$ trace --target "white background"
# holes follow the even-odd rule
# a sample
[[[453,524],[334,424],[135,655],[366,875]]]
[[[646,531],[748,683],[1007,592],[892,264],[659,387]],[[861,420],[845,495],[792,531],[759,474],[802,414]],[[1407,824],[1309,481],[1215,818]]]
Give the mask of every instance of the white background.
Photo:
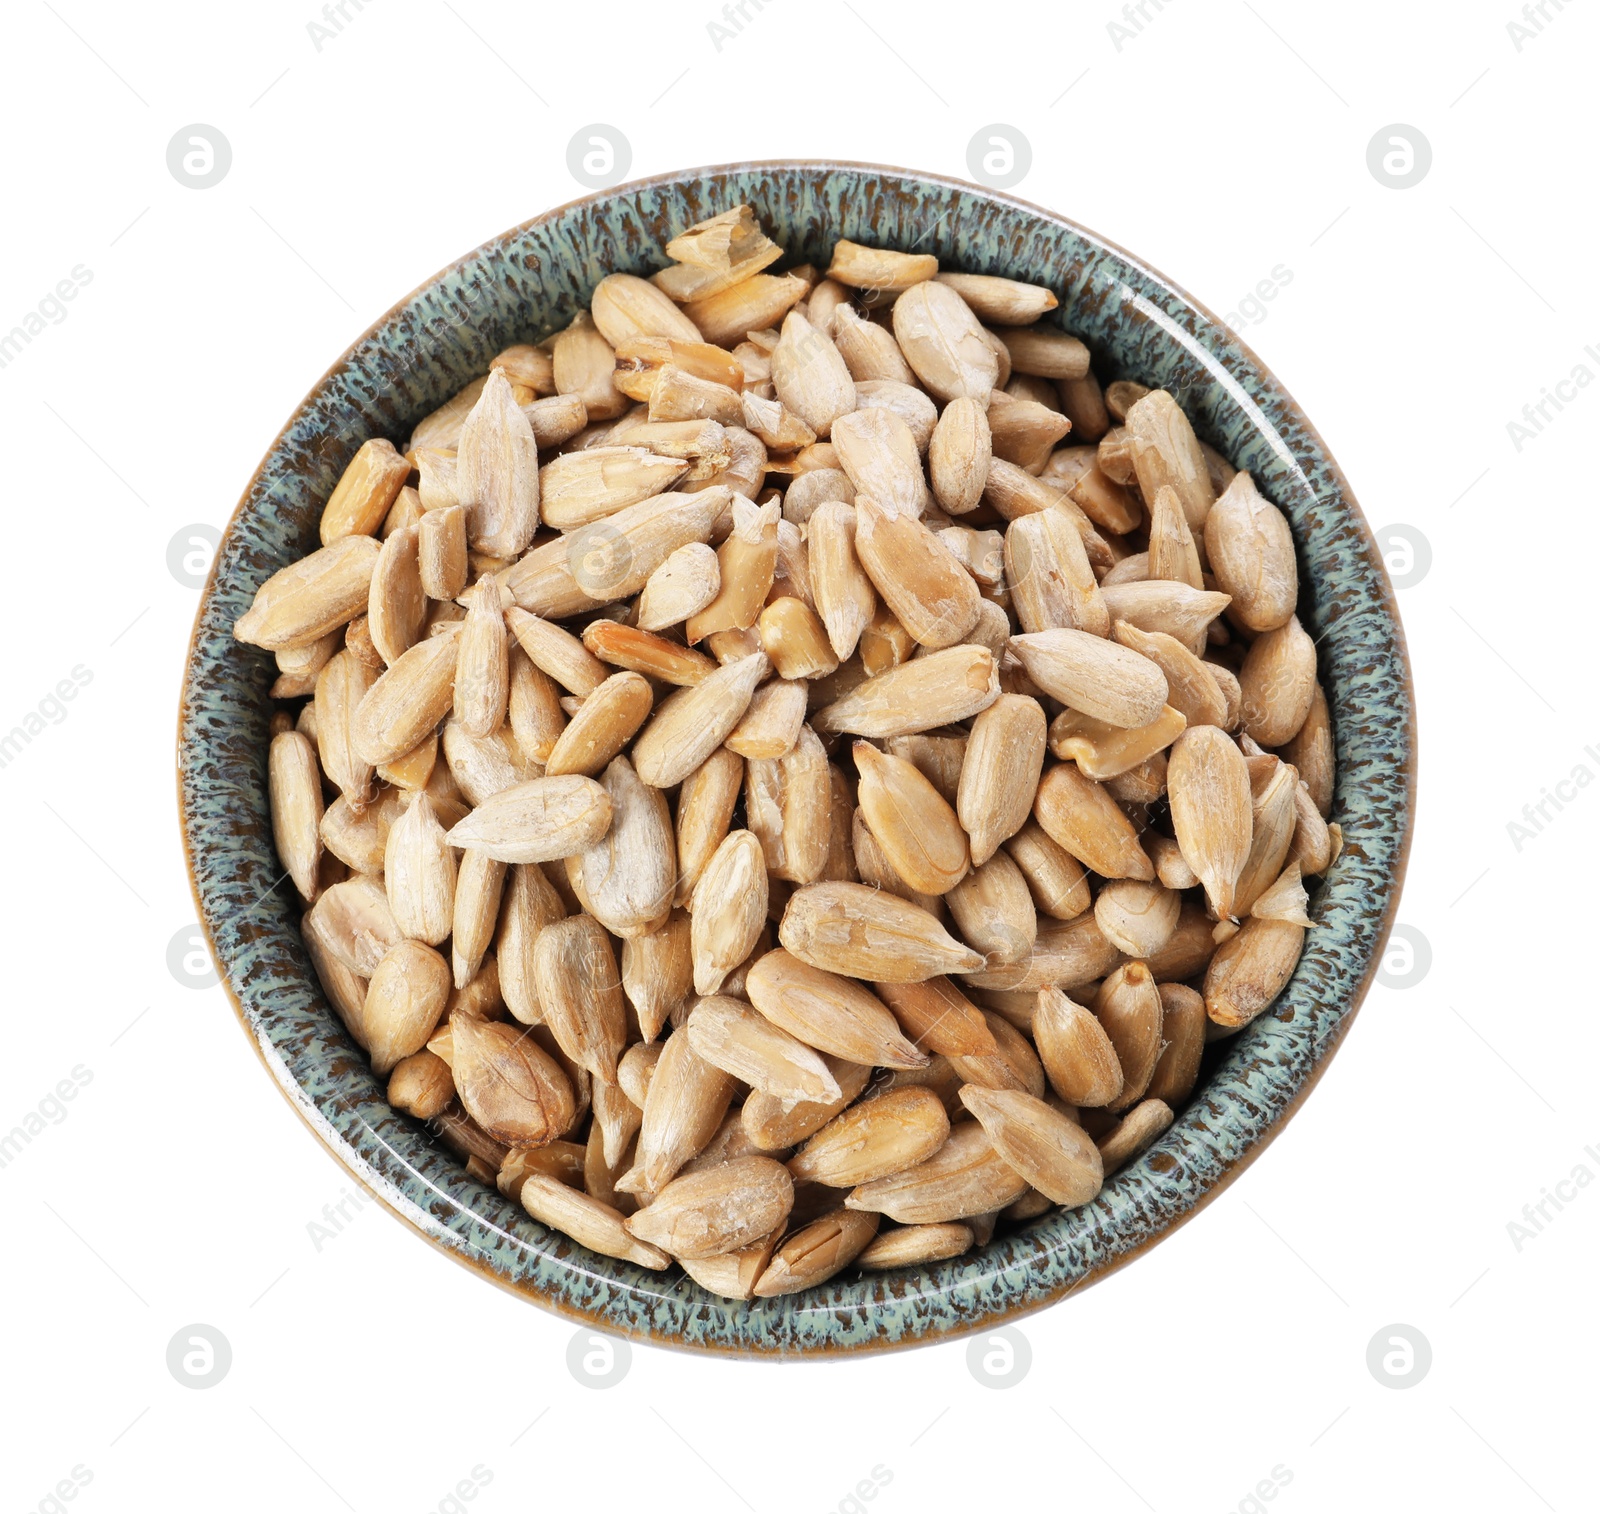
[[[74,1510],[409,1511],[567,1506],[781,1512],[1025,1505],[1223,1514],[1279,1469],[1275,1511],[1592,1509],[1594,1262],[1600,1191],[1587,1186],[1517,1249],[1507,1225],[1581,1163],[1600,1177],[1592,902],[1599,796],[1588,788],[1518,851],[1506,824],[1580,763],[1600,774],[1595,668],[1594,392],[1588,388],[1518,451],[1506,426],[1600,342],[1593,278],[1594,11],[1569,4],[1516,47],[1512,5],[1169,0],[1116,47],[1107,3],[937,8],[904,0],[772,0],[717,51],[705,4],[514,6],[479,0],[371,0],[317,50],[311,0],[233,6],[19,0],[6,21],[7,232],[0,239],[0,332],[83,264],[93,280],[0,374],[8,603],[0,730],[20,721],[77,665],[93,680],[0,775],[8,921],[0,1131],[25,1118],[77,1066],[93,1078],[0,1175],[7,1224],[1,1477],[7,1510],[52,1510],[51,1489],[79,1468]],[[1432,969],[1404,991],[1378,987],[1306,1107],[1255,1166],[1200,1217],[1108,1282],[1022,1324],[1033,1366],[1019,1386],[996,1392],[969,1373],[966,1343],[837,1364],[730,1363],[635,1347],[626,1380],[604,1392],[579,1386],[565,1365],[573,1328],[455,1267],[374,1205],[317,1248],[307,1227],[354,1187],[281,1101],[218,988],[190,989],[168,972],[167,943],[194,918],[177,835],[173,744],[177,691],[197,596],[167,571],[168,541],[193,522],[221,527],[282,420],[332,360],[394,301],[483,239],[575,195],[566,144],[597,120],[632,142],[632,176],[744,158],[837,156],[963,175],[973,133],[1001,121],[1031,141],[1033,168],[1016,191],[1130,247],[1224,314],[1281,264],[1293,276],[1244,334],[1320,427],[1375,528],[1405,523],[1430,544],[1432,569],[1400,594],[1422,713],[1420,812],[1400,919],[1431,944]],[[176,183],[164,157],[174,132],[199,121],[228,137],[232,171],[204,192]],[[232,1370],[208,1391],[181,1387],[165,1366],[168,1340],[201,1322],[231,1342]],[[1399,192],[1368,172],[1368,140],[1398,122],[1432,143],[1429,176]],[[1432,1371],[1402,1392],[1368,1372],[1368,1341],[1398,1322],[1431,1342]],[[879,1467],[871,1506],[848,1501]],[[473,1501],[448,1501],[479,1468]]]

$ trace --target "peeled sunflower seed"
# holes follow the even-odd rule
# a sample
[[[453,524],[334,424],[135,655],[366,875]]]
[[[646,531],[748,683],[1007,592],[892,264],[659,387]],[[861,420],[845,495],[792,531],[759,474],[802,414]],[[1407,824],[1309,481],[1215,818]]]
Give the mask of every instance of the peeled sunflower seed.
[[[382,883],[367,877],[357,877],[325,888],[304,918],[308,937],[314,934],[325,951],[357,977],[370,980],[387,951],[404,939],[391,909]]]
[[[1196,1082],[1205,1042],[1207,1019],[1203,995],[1184,984],[1163,983],[1159,988],[1162,1005],[1162,1052],[1146,1092],[1148,1098],[1158,1099],[1174,1109],[1186,1101]]]
[[[1034,816],[1047,835],[1083,864],[1106,878],[1131,878],[1148,880],[1154,877],[1154,867],[1140,843],[1139,831],[1102,785],[1083,776],[1076,766],[1061,763],[1046,772],[1035,799]]]
[[[415,749],[436,726],[452,705],[461,623],[450,623],[400,656],[365,692],[350,721],[350,744],[365,762],[376,764],[392,762]]]
[[[539,1145],[563,1135],[570,1128],[576,1109],[571,1085],[555,1061],[542,1051],[524,1028],[465,1017],[451,1022],[454,1081],[466,1112],[491,1136],[509,1145]]]
[[[1036,1097],[1020,1091],[988,1089],[969,1083],[961,1089],[962,1104],[973,1114],[1005,1162],[1054,1203],[1075,1206],[1090,1202],[1100,1191],[1103,1174],[1101,1153],[1074,1119]]]
[[[839,659],[833,654],[823,626],[815,612],[800,599],[785,596],[770,602],[762,612],[758,622],[760,641],[780,679],[788,683],[793,695],[798,695],[797,710],[802,717],[810,699],[804,681],[828,675],[837,669]],[[781,755],[777,753],[745,753],[743,755]]]
[[[950,1121],[937,1095],[928,1088],[912,1086],[877,1095],[839,1115],[817,1132],[787,1164],[794,1179],[848,1188],[897,1173],[925,1161],[939,1150],[950,1132]]]
[[[1038,921],[1027,881],[1012,858],[1002,850],[947,892],[946,900],[956,926],[964,940],[992,966],[1002,966],[1025,959],[1031,954],[1037,935]]]
[[[960,721],[985,709],[1000,695],[997,658],[985,647],[966,644],[931,653],[871,678],[816,712],[811,723],[820,732],[847,732],[874,739],[925,731]]]
[[[368,535],[345,536],[272,575],[257,591],[250,609],[234,623],[234,638],[274,651],[311,645],[362,612],[368,600],[371,580],[380,554],[379,544]]]
[[[620,969],[624,991],[635,1013],[645,1043],[653,1043],[664,1025],[684,1006],[693,984],[691,921],[685,911],[675,910],[663,925],[643,935],[623,939]]]
[[[986,1131],[977,1123],[953,1127],[947,1140],[932,1156],[912,1167],[854,1188],[844,1201],[850,1209],[879,1212],[905,1224],[943,1223],[991,1213],[1019,1198],[1031,1185],[997,1153]]]
[[[693,1050],[688,1035],[680,1028],[665,1041],[650,1078],[637,1147],[635,1168],[617,1184],[621,1190],[646,1194],[659,1192],[684,1164],[703,1150],[717,1133],[737,1085],[734,1077],[705,1061]]]
[[[1165,945],[1176,929],[1182,902],[1181,895],[1157,882],[1134,880],[1110,880],[1103,886],[1095,904],[1095,918],[1107,940],[1129,956],[1140,959],[1150,958]]]
[[[778,934],[783,946],[804,963],[851,977],[884,982],[916,982],[947,973],[971,970],[984,964],[982,955],[950,937],[931,914],[894,895],[851,882],[822,882],[797,889],[786,907]]]
[[[598,1079],[608,1083],[616,1082],[616,1065],[626,1043],[625,1011],[619,972],[606,931],[590,916],[580,915],[548,924],[539,934],[534,951],[534,971],[542,1014],[564,1054]]]
[[[999,360],[985,338],[979,321],[957,291],[942,283],[923,281],[906,290],[893,304],[893,333],[907,361],[928,392],[942,403],[964,395],[984,403],[998,380]]]
[[[611,804],[611,825],[605,833],[566,859],[569,877],[577,870],[582,884],[574,883],[586,910],[615,935],[625,938],[649,933],[667,920],[676,889],[676,857],[669,806],[661,791],[642,782],[625,755],[612,759],[599,781]]]
[[[1306,929],[1293,921],[1253,917],[1246,920],[1237,934],[1222,944],[1206,969],[1204,991],[1207,1013],[1215,1024],[1230,1028],[1242,1027],[1266,1009],[1283,989],[1300,957]]]
[[[854,410],[836,421],[831,438],[840,465],[859,495],[870,495],[882,508],[915,518],[922,515],[927,489],[916,439],[907,423],[894,410],[877,406]]]
[[[929,894],[944,894],[968,872],[970,858],[967,839],[953,808],[910,761],[880,752],[867,741],[857,741],[852,749],[859,773],[858,799],[865,821],[897,873],[913,888]]]
[[[714,995],[700,999],[690,1011],[685,1024],[691,1045],[701,1058],[789,1108],[803,1102],[826,1102],[838,1098],[841,1090],[819,1054],[737,999]]]
[[[391,1072],[385,1095],[391,1105],[420,1120],[429,1120],[446,1111],[456,1094],[451,1067],[431,1052],[424,1050],[402,1059]]]
[[[1174,829],[1184,859],[1205,887],[1207,898],[1219,919],[1233,916],[1236,884],[1251,851],[1252,807],[1248,768],[1237,746],[1214,725],[1187,729],[1173,746],[1168,769],[1168,789]]]
[[[1105,937],[1092,913],[1073,920],[1040,927],[1030,956],[1014,964],[994,967],[963,975],[965,982],[976,988],[1031,992],[1046,987],[1076,988],[1097,981],[1116,966],[1121,954]]]
[[[1040,689],[1073,709],[1111,725],[1129,729],[1146,726],[1159,718],[1167,702],[1166,678],[1153,662],[1097,634],[1070,628],[1060,628],[1012,637],[1010,645]]]
[[[457,497],[466,508],[468,539],[474,549],[499,557],[514,556],[527,548],[541,517],[537,445],[530,422],[516,404],[503,370],[492,370],[482,392],[464,424],[458,448]]]
[[[545,776],[550,778],[575,773],[595,778],[626,745],[647,718],[655,701],[647,679],[635,672],[623,672],[612,676],[588,697],[551,748],[545,760]]]
[[[771,668],[765,655],[758,653],[723,666],[693,687],[682,689],[660,704],[634,744],[634,764],[642,780],[656,788],[668,788],[680,783],[704,763],[742,719],[757,685]]]
[[[902,506],[878,500],[863,492],[857,495],[855,547],[858,558],[879,595],[918,644],[937,650],[963,641],[978,620],[980,596],[976,582],[945,542]]]
[[[974,1244],[973,1231],[965,1223],[947,1223],[897,1227],[880,1233],[856,1258],[858,1265],[873,1270],[886,1270],[929,1263],[960,1255]]]
[[[813,297],[809,318],[829,331],[849,371],[858,384],[888,380],[911,386],[915,378],[890,331],[874,322],[862,319],[848,303],[838,304],[825,322],[821,319]],[[862,405],[859,387],[857,393],[858,408]]]
[[[689,461],[675,457],[657,455],[643,446],[595,447],[558,456],[540,470],[541,509],[545,525],[568,532],[668,490],[689,472]]]
[[[640,598],[639,630],[656,631],[684,622],[714,600],[720,588],[720,570],[716,553],[705,543],[691,542],[671,553],[646,581]]]
[[[1125,1165],[1156,1140],[1172,1122],[1173,1112],[1162,1100],[1149,1098],[1130,1110],[1113,1131],[1100,1139],[1098,1145],[1104,1169],[1108,1174]]]
[[[858,523],[854,507],[832,500],[820,502],[808,524],[809,564],[817,611],[825,627],[835,656],[842,660],[852,655],[876,608],[876,592],[857,555],[855,545]]]
[[[986,1009],[982,1013],[996,1045],[994,1055],[975,1057],[956,1056],[949,1059],[952,1070],[960,1082],[976,1084],[981,1087],[1022,1090],[1040,1098],[1045,1094],[1047,1080],[1041,1063],[1027,1037],[998,1012]]]
[[[638,1239],[628,1230],[624,1214],[549,1176],[531,1173],[518,1190],[518,1199],[530,1215],[600,1254],[612,1256],[658,1270],[669,1266],[672,1258],[664,1251]]]
[[[535,863],[570,856],[602,839],[612,824],[613,804],[605,789],[593,780],[579,775],[534,778],[495,794],[453,827],[447,836],[452,846],[477,848],[495,859],[508,862]]]
[[[311,901],[317,893],[317,876],[323,845],[321,831],[323,804],[316,747],[304,736],[291,730],[273,737],[269,750],[269,794],[275,845],[303,899]]]
[[[1230,612],[1252,631],[1269,631],[1284,625],[1295,612],[1298,595],[1298,578],[1292,535],[1283,513],[1259,494],[1249,472],[1238,472],[1206,516],[1205,541],[1208,561],[1220,588],[1231,596]]]
[[[1040,989],[1032,1022],[1035,1043],[1052,1089],[1071,1107],[1105,1107],[1117,1100],[1123,1091],[1124,1073],[1114,1045],[1103,1023],[1088,1009],[1057,989]]]
[[[1203,529],[1216,495],[1205,460],[1188,418],[1169,393],[1155,389],[1138,400],[1127,412],[1126,428],[1134,467],[1144,499],[1151,502],[1160,488],[1167,485],[1174,489],[1190,529]]]
[[[457,863],[429,795],[422,792],[391,825],[385,847],[384,862],[385,889],[398,927],[405,936],[437,947],[452,934],[457,876]]]
[[[1004,848],[1022,872],[1038,909],[1045,915],[1057,920],[1071,921],[1090,907],[1091,897],[1084,866],[1030,817],[1016,833],[1004,842]]]
[[[1115,1111],[1129,1106],[1144,1094],[1160,1056],[1163,1013],[1159,992],[1148,966],[1136,961],[1120,966],[1103,981],[1092,1009],[1114,1045],[1123,1075],[1123,1090],[1108,1106]]]
[[[1059,714],[1048,729],[1051,753],[1064,760],[1075,760],[1083,776],[1099,781],[1110,781],[1131,773],[1166,750],[1185,728],[1184,716],[1170,704],[1148,725],[1130,728],[1116,726],[1070,709]]]
[[[778,1163],[765,1156],[747,1156],[676,1178],[665,1186],[648,1205],[625,1222],[630,1234],[677,1257],[704,1258],[739,1250],[773,1231],[786,1217],[793,1203],[793,1183],[787,1171]]]
[[[450,987],[449,967],[434,949],[418,941],[400,940],[385,953],[372,972],[363,1005],[362,1024],[376,1073],[388,1074],[401,1059],[422,1050],[444,1010]]]
[[[1037,701],[1025,696],[1005,694],[975,717],[961,766],[957,804],[959,821],[969,835],[972,863],[980,865],[992,857],[1000,844],[1016,834],[1028,821],[1045,754],[1046,719]]]
[[[1317,689],[1316,646],[1293,614],[1283,626],[1259,634],[1252,643],[1238,675],[1241,691],[1241,724],[1248,735],[1263,747],[1283,747],[1295,737],[1310,715]]]
[[[753,1288],[755,1298],[780,1297],[820,1285],[855,1261],[877,1233],[879,1217],[840,1208],[787,1235]]]
[[[926,1065],[927,1057],[902,1036],[892,1015],[879,1000],[854,980],[806,964],[784,949],[769,952],[757,961],[747,976],[746,989],[751,1003],[772,1022],[817,1050],[865,1065],[914,1068]]]
[[[727,976],[751,953],[767,918],[768,878],[761,842],[748,829],[729,833],[714,852],[694,888],[691,927],[695,992],[702,994],[717,994]]]

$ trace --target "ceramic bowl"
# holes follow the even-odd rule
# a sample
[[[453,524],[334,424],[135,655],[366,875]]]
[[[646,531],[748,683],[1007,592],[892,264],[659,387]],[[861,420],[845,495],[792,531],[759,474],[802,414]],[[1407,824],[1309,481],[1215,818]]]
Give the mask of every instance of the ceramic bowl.
[[[419,1234],[491,1281],[581,1322],[664,1345],[750,1355],[845,1353],[908,1346],[993,1326],[1045,1306],[1122,1265],[1206,1205],[1282,1129],[1339,1044],[1368,986],[1399,895],[1414,810],[1415,713],[1401,626],[1376,545],[1339,469],[1297,404],[1229,329],[1164,276],[1062,216],[957,180],[850,163],[773,162],[694,170],[622,186],[543,214],[462,258],[397,305],[350,348],[314,387],[266,453],[222,539],[196,621],[180,709],[180,816],[198,909],[229,995],[270,1074],[309,1127],[355,1177]],[[1198,1093],[1163,1136],[1080,1210],[1049,1213],[956,1260],[883,1275],[850,1271],[801,1295],[740,1305],[706,1293],[674,1268],[663,1275],[590,1253],[474,1179],[418,1125],[387,1106],[381,1085],[326,1003],[297,932],[298,906],[273,852],[265,773],[273,658],[231,639],[230,627],[268,575],[316,547],[319,510],[354,450],[370,435],[398,440],[512,342],[537,341],[570,321],[604,273],[660,267],[660,245],[678,229],[746,201],[793,263],[826,263],[835,238],[934,253],[946,267],[1011,276],[1057,290],[1061,323],[1089,343],[1102,382],[1125,377],[1173,391],[1207,441],[1253,477],[1291,521],[1303,575],[1299,615],[1316,641],[1338,747],[1335,817],[1344,825],[1345,850],[1313,896],[1316,928],[1281,999],[1242,1033],[1211,1047]]]

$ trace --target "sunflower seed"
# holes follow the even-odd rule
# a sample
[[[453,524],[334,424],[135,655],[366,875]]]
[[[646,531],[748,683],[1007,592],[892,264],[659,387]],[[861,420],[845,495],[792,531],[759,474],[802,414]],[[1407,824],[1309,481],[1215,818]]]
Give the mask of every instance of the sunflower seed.
[[[1092,1200],[1100,1191],[1103,1174],[1101,1155],[1090,1138],[1072,1118],[1023,1091],[983,1089],[969,1083],[961,1089],[961,1101],[982,1127],[1003,1160],[1053,1202],[1076,1207]]]
[[[749,971],[745,988],[752,1005],[778,1026],[817,1050],[867,1065],[913,1068],[925,1065],[928,1058],[901,1035],[894,1019],[882,1002],[854,981],[800,961],[785,949],[768,952]]]
[[[382,548],[368,534],[344,537],[271,575],[256,592],[250,609],[234,623],[234,638],[274,651],[303,647],[316,642],[363,611],[369,598],[371,581]]]
[[[913,888],[928,894],[943,894],[966,874],[970,860],[967,838],[953,809],[910,761],[881,753],[867,741],[857,741],[852,749],[860,776],[857,798],[866,822],[897,873]]]
[[[819,1054],[736,998],[714,995],[699,1000],[689,1013],[684,1026],[695,1052],[704,1060],[779,1102],[787,1110],[802,1102],[823,1103],[838,1098],[841,1090]]]
[[[749,830],[730,832],[715,851],[694,888],[691,931],[695,992],[716,995],[728,974],[746,958],[755,945],[767,916],[768,878],[761,843]]]
[[[779,931],[780,942],[800,961],[841,975],[883,982],[916,982],[945,973],[971,970],[983,964],[983,957],[949,936],[932,915],[897,896],[855,883],[818,883],[798,889],[787,904]]]
[[[771,668],[768,659],[760,653],[721,667],[696,685],[679,691],[663,702],[635,741],[634,763],[642,781],[658,788],[669,788],[682,782],[711,756],[742,719],[757,685]]]
[[[316,749],[306,737],[291,730],[272,737],[268,759],[269,795],[274,841],[278,852],[302,898],[309,902],[316,896],[318,868],[321,860],[323,804]]]
[[[606,1084],[616,1082],[616,1063],[626,1044],[625,1010],[617,966],[607,934],[595,920],[582,915],[552,922],[540,932],[534,949],[534,970],[542,1016],[565,1055]]]
[[[451,707],[458,656],[459,623],[451,623],[408,650],[366,690],[350,721],[350,744],[365,763],[389,763],[412,751],[437,725]]]
[[[1252,643],[1239,672],[1241,695],[1241,724],[1248,735],[1264,747],[1283,747],[1292,740],[1308,720],[1317,692],[1316,646],[1293,614],[1282,627],[1260,633]]]
[[[451,846],[476,847],[496,859],[509,862],[530,863],[571,856],[600,841],[612,824],[613,802],[602,785],[580,775],[534,778],[492,796],[448,832]]]
[[[793,1204],[793,1183],[787,1171],[778,1163],[765,1156],[747,1156],[680,1177],[667,1184],[645,1208],[625,1221],[631,1234],[678,1257],[701,1258],[727,1254],[756,1242],[783,1222]]]
[[[420,1120],[431,1120],[448,1108],[456,1094],[451,1067],[431,1052],[424,1050],[401,1059],[392,1070],[385,1093],[386,1100],[394,1107]]]
[[[1184,859],[1205,887],[1207,897],[1218,919],[1233,916],[1237,880],[1251,852],[1252,810],[1249,774],[1244,756],[1227,736],[1212,725],[1185,730],[1173,747],[1168,768],[1168,787],[1174,831]]]
[[[716,553],[705,543],[691,542],[672,552],[648,578],[641,593],[638,628],[647,631],[659,631],[684,622],[711,603],[720,589],[720,569]]]
[[[807,534],[811,580],[817,611],[825,627],[835,656],[842,661],[851,656],[876,607],[876,592],[856,553],[857,516],[853,507],[831,500],[822,502],[810,517]]]
[[[369,1045],[373,1067],[379,1075],[387,1075],[402,1058],[422,1050],[445,1008],[450,986],[450,969],[438,952],[416,940],[400,940],[385,953],[372,972],[363,1006],[362,1023]]]
[[[986,957],[989,966],[1003,966],[1029,957],[1035,943],[1038,922],[1028,883],[1012,858],[1002,850],[971,872],[947,893],[946,902],[959,932],[966,942]]]
[[[1109,1174],[1125,1165],[1155,1141],[1172,1122],[1174,1112],[1160,1099],[1149,1098],[1131,1109],[1114,1129],[1097,1143],[1105,1172]]]
[[[910,1168],[853,1189],[844,1201],[848,1208],[882,1213],[904,1224],[944,1223],[990,1213],[1019,1198],[1030,1185],[996,1152],[987,1133],[975,1122],[954,1127],[944,1145],[926,1160]]]
[[[656,455],[642,446],[607,446],[558,455],[540,470],[541,509],[545,524],[566,532],[616,514],[622,509],[670,489],[690,471],[688,460]]]
[[[818,1182],[831,1187],[853,1187],[901,1172],[931,1158],[945,1142],[950,1132],[950,1122],[937,1095],[926,1087],[907,1087],[885,1093],[848,1109],[819,1130],[787,1164],[796,1181]]]
[[[984,405],[998,380],[999,364],[978,320],[959,293],[944,283],[925,281],[911,287],[895,301],[892,318],[894,335],[907,361],[928,392],[941,404],[965,395]]]
[[[636,671],[615,674],[591,693],[549,751],[545,764],[545,776],[552,777],[575,773],[595,778],[619,754],[649,715],[653,705],[653,695],[648,681]]]

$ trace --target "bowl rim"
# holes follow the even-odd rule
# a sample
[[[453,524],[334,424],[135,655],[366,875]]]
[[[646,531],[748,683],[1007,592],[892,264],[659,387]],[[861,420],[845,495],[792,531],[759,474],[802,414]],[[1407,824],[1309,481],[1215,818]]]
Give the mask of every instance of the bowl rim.
[[[1226,333],[1259,382],[1269,389],[1317,449],[1360,536],[1375,574],[1380,608],[1391,625],[1407,715],[1404,760],[1404,811],[1383,909],[1374,927],[1372,951],[1334,1031],[1324,1040],[1299,1085],[1271,1123],[1191,1202],[1164,1217],[1152,1233],[1092,1265],[1071,1285],[1010,1302],[1000,1310],[895,1339],[821,1345],[800,1350],[754,1349],[712,1338],[693,1341],[649,1330],[627,1331],[558,1295],[498,1273],[482,1255],[450,1245],[414,1222],[357,1164],[359,1157],[336,1132],[319,1127],[275,1070],[226,971],[217,975],[237,1021],[274,1087],[333,1162],[408,1231],[465,1269],[520,1299],[583,1326],[655,1347],[703,1356],[765,1361],[833,1360],[931,1346],[1000,1328],[1059,1303],[1116,1273],[1198,1215],[1232,1185],[1280,1135],[1319,1082],[1343,1044],[1379,970],[1399,907],[1415,832],[1419,755],[1418,715],[1413,670],[1395,590],[1367,519],[1341,466],[1305,411],[1245,340],[1186,288],[1119,244],[1064,214],[1013,194],[928,170],[838,158],[785,157],[693,166],[627,180],[550,207],[453,259],[401,297],[358,334],[307,391],[264,451],[220,533],[223,540],[241,517],[259,481],[299,418],[366,343],[417,299],[458,269],[543,223],[621,195],[746,172],[862,173],[891,176],[1016,208],[1101,247],[1170,292],[1218,332]],[[177,715],[175,774],[184,865],[199,927],[219,968],[223,959],[207,918],[184,801],[183,741],[198,643],[223,554],[217,551],[200,592],[185,652]]]

